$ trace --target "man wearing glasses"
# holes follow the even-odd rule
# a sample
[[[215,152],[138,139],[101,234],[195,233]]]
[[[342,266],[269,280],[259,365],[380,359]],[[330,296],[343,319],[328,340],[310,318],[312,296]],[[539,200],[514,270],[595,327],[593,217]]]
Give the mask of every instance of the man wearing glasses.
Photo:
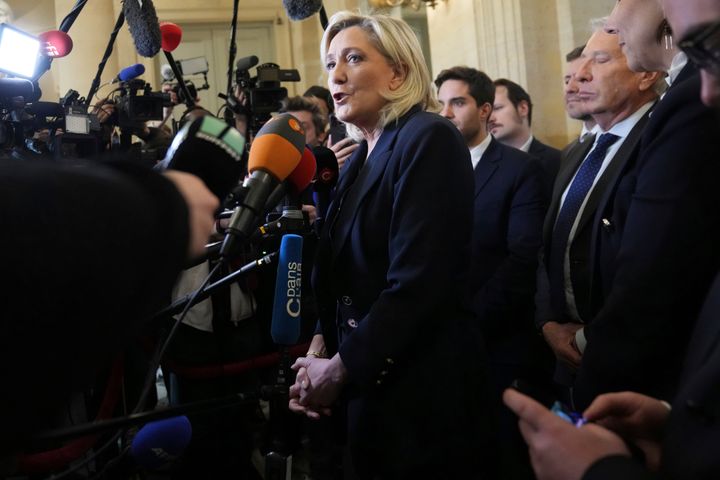
[[[693,334],[686,358],[680,388],[671,405],[658,399],[630,392],[601,395],[582,415],[591,423],[579,428],[566,423],[539,404],[515,392],[506,391],[505,402],[520,416],[520,428],[529,444],[534,467],[539,480],[550,479],[556,480],[571,479],[594,480],[611,478],[615,480],[660,478],[667,479],[720,479],[720,339],[720,275],[710,289]],[[720,110],[720,2],[716,0],[660,0],[678,46],[701,71],[702,85],[698,90],[704,104]],[[718,151],[707,151],[708,160],[718,155]],[[631,452],[629,444],[639,447]]]

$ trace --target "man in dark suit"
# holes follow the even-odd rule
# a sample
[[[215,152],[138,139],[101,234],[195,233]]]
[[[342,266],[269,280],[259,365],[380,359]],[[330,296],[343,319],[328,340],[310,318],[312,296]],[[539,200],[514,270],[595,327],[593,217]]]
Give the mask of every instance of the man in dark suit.
[[[544,172],[544,183],[548,196],[552,191],[553,184],[560,166],[560,151],[541,142],[531,132],[533,106],[530,96],[519,84],[506,79],[496,79],[494,83],[495,87],[495,97],[492,113],[489,120],[489,130],[495,139],[504,144],[528,153],[539,160]]]
[[[443,108],[441,113],[458,127],[470,151],[475,181],[472,271],[473,306],[486,337],[491,372],[497,392],[498,404],[502,390],[518,377],[538,382],[549,382],[549,365],[537,359],[552,358],[533,328],[533,300],[538,252],[546,203],[543,184],[544,173],[538,161],[525,153],[502,144],[489,135],[487,127],[496,90],[489,76],[469,67],[455,67],[441,72],[435,82],[439,91],[438,95]],[[503,406],[505,414],[501,419],[501,430],[506,436],[515,429],[512,417]],[[508,469],[519,463],[508,461]]]
[[[649,396],[628,392],[607,394],[599,396],[584,413],[585,418],[596,423],[580,430],[570,426],[530,399],[515,392],[506,392],[505,400],[527,426],[523,429],[532,452],[539,479],[569,480],[630,479],[715,479],[720,477],[720,461],[716,447],[720,439],[718,424],[720,399],[720,275],[716,275],[707,295],[690,340],[677,393],[671,405]],[[672,185],[679,172],[675,169],[667,170],[668,165],[690,163],[689,169],[709,178],[697,186],[716,184],[719,174],[716,157],[709,153],[718,151],[717,123],[712,123],[713,113],[700,105],[699,95],[707,106],[720,106],[720,66],[717,44],[705,43],[706,59],[697,66],[702,68],[702,80],[687,67],[677,77],[656,111],[645,135],[656,160],[636,184],[651,186],[655,171],[664,172]],[[682,39],[714,23],[716,30],[720,17],[720,4],[707,0],[663,0],[661,4],[676,35]],[[641,203],[652,203],[661,208],[687,202],[677,197],[677,191],[653,198],[640,190],[636,196]],[[688,218],[717,218],[713,203],[708,206],[711,212],[684,212]],[[631,458],[623,439],[641,447],[645,458]],[[708,230],[685,233],[685,224],[676,229],[691,238],[708,237]],[[680,323],[692,323],[689,311],[679,317]],[[662,309],[667,307],[661,290],[657,298]],[[666,261],[655,251],[655,261],[662,264]],[[678,283],[695,278],[683,275]],[[596,424],[622,434],[622,438]],[[699,290],[693,286],[679,290]],[[689,197],[697,195],[693,187]],[[663,127],[668,128],[662,140]],[[638,228],[648,227],[641,223]]]
[[[588,140],[568,150],[566,159],[556,181],[550,206],[544,225],[544,245],[538,276],[538,282],[536,322],[557,358],[555,381],[566,387],[572,387],[584,348],[583,324],[593,318],[597,307],[591,303],[592,279],[592,257],[591,250],[594,214],[605,191],[613,185],[624,166],[633,156],[650,109],[657,96],[653,87],[659,78],[658,73],[635,73],[630,71],[616,36],[599,31],[590,38],[582,56],[583,61],[576,74],[585,108],[591,113],[599,126],[600,132],[593,141]],[[570,392],[566,391],[566,400],[570,400]]]

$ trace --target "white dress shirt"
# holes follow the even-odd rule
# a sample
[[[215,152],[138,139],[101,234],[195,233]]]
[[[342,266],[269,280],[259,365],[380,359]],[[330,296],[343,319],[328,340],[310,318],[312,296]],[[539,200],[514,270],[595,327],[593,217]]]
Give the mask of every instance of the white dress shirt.
[[[480,143],[474,147],[470,149],[471,158],[473,169],[475,169],[480,161],[483,155],[487,149],[492,139],[492,137],[489,133],[484,140]]]

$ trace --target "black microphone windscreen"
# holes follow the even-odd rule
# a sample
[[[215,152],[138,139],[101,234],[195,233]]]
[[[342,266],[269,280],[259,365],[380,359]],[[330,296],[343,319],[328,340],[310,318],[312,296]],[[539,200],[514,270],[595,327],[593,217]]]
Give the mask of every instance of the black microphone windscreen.
[[[124,0],[123,5],[123,10],[127,24],[136,47],[137,52],[142,56],[147,57],[153,57],[158,53],[161,47],[161,34],[157,15],[153,4],[151,0]]]
[[[339,169],[337,159],[335,153],[329,148],[322,146],[312,147],[312,151],[315,156],[316,162],[316,172],[314,186],[315,191],[329,191],[336,185],[339,174]]]
[[[236,69],[242,71],[246,71],[255,66],[259,63],[258,57],[254,55],[249,56],[241,58],[236,63]]]
[[[322,0],[283,0],[283,5],[290,19],[294,21],[306,19],[319,11],[322,6]]]
[[[204,116],[187,123],[176,136],[168,150],[166,157],[159,165],[158,169],[173,169],[194,174],[203,180],[207,187],[222,201],[238,183],[244,172],[241,160],[245,146],[245,141],[238,131],[213,116]]]

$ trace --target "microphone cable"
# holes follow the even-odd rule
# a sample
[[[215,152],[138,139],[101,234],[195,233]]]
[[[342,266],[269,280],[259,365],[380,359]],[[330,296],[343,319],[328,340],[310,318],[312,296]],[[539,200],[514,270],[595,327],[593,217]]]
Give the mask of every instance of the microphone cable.
[[[131,413],[137,413],[141,411],[151,389],[155,385],[156,379],[156,373],[162,359],[174,335],[190,309],[194,304],[195,299],[205,288],[224,263],[225,260],[221,258],[203,281],[200,287],[195,291],[183,310],[174,323],[163,341],[158,345],[149,366],[144,385],[137,402]],[[126,429],[121,429],[116,432],[107,442],[98,448],[81,462],[57,474],[51,474],[46,480],[59,480],[65,478],[79,470],[94,460],[117,442],[119,438],[123,435]],[[113,459],[108,461],[108,463],[117,461],[128,452],[126,447]],[[89,478],[97,478],[98,473]],[[104,473],[105,469],[104,467],[99,473]]]

